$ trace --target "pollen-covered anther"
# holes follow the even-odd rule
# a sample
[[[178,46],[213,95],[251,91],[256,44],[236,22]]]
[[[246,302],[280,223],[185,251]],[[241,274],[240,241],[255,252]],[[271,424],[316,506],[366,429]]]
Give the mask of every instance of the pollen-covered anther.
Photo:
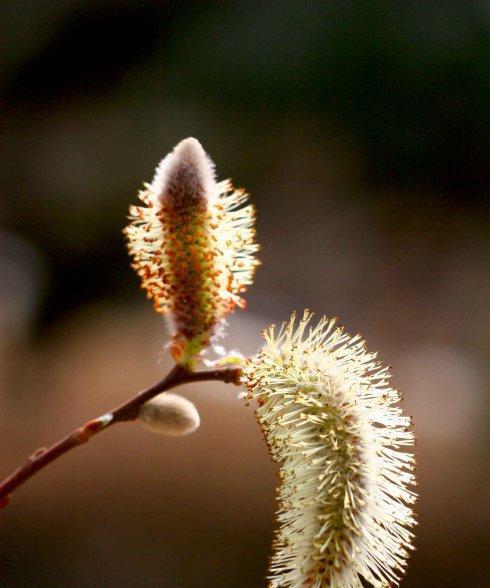
[[[172,346],[175,359],[187,367],[193,367],[202,349],[206,347],[227,314],[244,305],[241,295],[252,282],[258,261],[254,258],[259,246],[255,243],[254,208],[247,201],[247,194],[240,190],[235,190],[229,181],[216,182],[214,166],[197,139],[189,138],[180,142],[158,166],[153,181],[138,195],[146,206],[130,208],[130,224],[125,230],[133,267],[141,278],[142,287],[153,300],[157,312],[167,314],[171,320],[174,342]]]
[[[244,370],[249,399],[259,403],[256,413],[272,458],[279,463],[281,484],[278,489],[278,523],[270,569],[271,588],[362,588],[361,577],[377,588],[397,585],[405,567],[413,535],[408,529],[415,524],[411,507],[414,497],[413,456],[401,449],[414,443],[409,421],[396,405],[400,395],[387,384],[389,374],[376,360],[376,354],[368,353],[360,336],[351,337],[336,325],[335,319],[322,318],[316,326],[310,327],[311,314],[307,311],[297,326],[295,316],[277,332],[272,325],[264,334],[266,343],[262,351],[248,361]]]

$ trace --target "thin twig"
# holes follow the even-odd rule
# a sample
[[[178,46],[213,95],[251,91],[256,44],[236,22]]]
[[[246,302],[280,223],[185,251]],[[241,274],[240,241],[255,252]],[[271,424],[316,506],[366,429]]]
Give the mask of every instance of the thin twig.
[[[100,416],[89,421],[76,429],[49,448],[39,448],[28,458],[26,462],[0,483],[0,509],[9,503],[12,493],[29,479],[48,465],[69,451],[87,442],[96,434],[119,422],[131,421],[137,419],[140,407],[155,396],[174,387],[193,382],[206,381],[221,381],[228,383],[239,384],[241,369],[235,368],[192,372],[179,365],[175,365],[165,378],[149,388],[140,392],[123,404]]]

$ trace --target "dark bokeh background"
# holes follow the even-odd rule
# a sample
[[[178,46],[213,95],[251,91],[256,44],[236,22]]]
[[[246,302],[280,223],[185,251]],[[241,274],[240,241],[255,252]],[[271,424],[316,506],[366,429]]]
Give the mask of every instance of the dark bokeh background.
[[[6,474],[33,448],[48,442],[159,378],[166,369],[164,324],[144,298],[129,267],[121,233],[127,210],[143,180],[150,180],[156,163],[184,136],[197,136],[217,163],[218,174],[248,188],[258,207],[263,266],[248,297],[250,309],[231,320],[229,343],[250,354],[260,343],[259,330],[269,322],[287,318],[293,307],[339,316],[351,332],[361,331],[393,368],[395,385],[405,391],[405,407],[415,417],[421,494],[417,546],[403,587],[490,588],[490,581],[489,274],[489,181],[490,13],[487,2],[463,0],[391,1],[161,2],[118,0],[5,0],[0,4],[1,54],[1,313],[0,467]],[[202,429],[187,439],[160,439],[132,426],[115,429],[46,471],[21,490],[0,518],[0,587],[5,588],[50,588],[261,587],[264,576],[273,520],[275,473],[252,415],[226,386],[207,384],[184,391],[202,411]]]

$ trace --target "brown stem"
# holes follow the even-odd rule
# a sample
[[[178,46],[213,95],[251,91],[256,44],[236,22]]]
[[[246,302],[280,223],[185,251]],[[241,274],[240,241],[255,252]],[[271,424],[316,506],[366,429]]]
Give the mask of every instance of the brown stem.
[[[119,422],[135,420],[138,416],[140,407],[155,396],[174,387],[188,383],[202,381],[221,381],[238,385],[241,372],[240,368],[232,368],[192,372],[179,365],[175,365],[165,378],[149,388],[140,392],[123,404],[100,416],[87,422],[50,447],[38,449],[28,458],[26,462],[0,483],[0,508],[7,506],[13,492],[29,479],[48,465],[69,451],[87,442],[97,433]]]

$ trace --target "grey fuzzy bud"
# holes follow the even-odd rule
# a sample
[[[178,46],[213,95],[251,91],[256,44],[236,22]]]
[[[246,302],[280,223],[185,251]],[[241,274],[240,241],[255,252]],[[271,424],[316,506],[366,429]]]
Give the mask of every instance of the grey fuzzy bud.
[[[180,395],[169,393],[162,393],[146,403],[140,408],[139,419],[143,427],[152,432],[172,436],[176,436],[185,435],[193,432],[200,426],[200,416],[194,404]]]

